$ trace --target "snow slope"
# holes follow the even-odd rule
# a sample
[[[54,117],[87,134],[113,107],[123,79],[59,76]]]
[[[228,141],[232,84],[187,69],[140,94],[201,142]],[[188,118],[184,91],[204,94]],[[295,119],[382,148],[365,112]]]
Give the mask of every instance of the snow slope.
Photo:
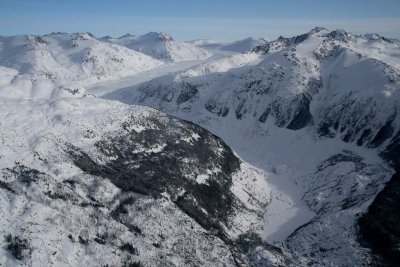
[[[239,159],[221,139],[194,124],[171,117],[153,109],[140,106],[129,106],[118,102],[96,98],[84,89],[82,85],[94,85],[101,80],[109,82],[120,77],[137,78],[139,73],[152,71],[164,63],[133,50],[98,39],[87,33],[74,34],[56,33],[44,36],[24,36],[1,38],[0,96],[0,211],[0,266],[187,266],[283,265],[291,261],[280,249],[263,241],[264,210],[274,196],[267,182],[265,172]],[[174,66],[181,69],[184,64]]]
[[[104,264],[119,266],[136,263],[152,266],[197,265],[234,266],[235,262],[245,265],[253,263],[283,264],[288,258],[274,248],[262,242],[260,237],[263,227],[263,213],[272,196],[263,172],[237,158],[221,140],[198,126],[171,117],[149,108],[125,105],[114,101],[103,100],[90,96],[83,97],[71,93],[60,98],[48,99],[19,99],[1,98],[0,113],[0,138],[2,146],[0,153],[0,231],[3,245],[0,250],[0,263],[6,266],[40,266],[47,265],[62,266],[77,265],[97,266]]]
[[[243,158],[267,172],[269,184],[274,185],[278,203],[267,206],[265,232],[266,241],[279,241],[292,254],[300,265],[312,264],[342,266],[369,265],[375,257],[357,241],[357,220],[391,176],[394,170],[387,164],[397,159],[380,157],[390,146],[395,148],[400,129],[399,106],[400,92],[399,55],[400,47],[398,42],[374,35],[354,35],[341,30],[329,31],[323,28],[316,28],[307,33],[291,38],[281,38],[254,48],[252,52],[204,63],[176,74],[169,75],[135,86],[123,88],[102,97],[124,102],[151,106],[172,115],[194,122],[219,136]]]
[[[400,128],[398,115],[400,91],[399,42],[376,35],[354,35],[341,30],[332,31],[317,27],[305,34],[264,43],[245,53],[221,52],[213,56],[189,43],[179,44],[164,34],[151,33],[137,37],[129,35],[116,39],[109,37],[97,38],[87,33],[0,37],[0,228],[3,246],[0,251],[0,264],[16,266],[124,265],[165,266],[368,266],[382,263],[371,251],[360,244],[357,222],[393,174],[398,154]],[[142,105],[153,107],[174,116],[170,116]]]
[[[2,67],[2,77],[11,75],[8,69],[13,69],[13,78],[8,80],[8,83],[2,83],[0,94],[9,97],[13,95],[17,97],[45,97],[51,94],[53,88],[66,87],[75,87],[74,89],[101,81],[116,79],[136,74],[159,66],[164,63],[139,52],[117,45],[101,41],[89,33],[78,33],[74,34],[60,33],[55,33],[43,36],[28,35],[24,36],[3,37],[0,41],[0,60]],[[15,86],[19,90],[12,90]]]

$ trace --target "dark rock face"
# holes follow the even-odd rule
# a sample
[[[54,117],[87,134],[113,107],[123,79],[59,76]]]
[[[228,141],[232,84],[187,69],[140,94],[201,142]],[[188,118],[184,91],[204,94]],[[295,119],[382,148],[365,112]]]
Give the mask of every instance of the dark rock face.
[[[383,108],[376,99],[369,98],[364,101],[360,101],[354,96],[350,94],[346,97],[343,97],[341,101],[323,110],[321,118],[317,125],[317,131],[320,136],[331,137],[340,136],[343,141],[348,142],[354,142],[360,146],[365,146],[373,148],[380,146],[387,140],[392,138],[394,132],[393,123],[397,115],[396,109],[387,108],[386,113],[388,115],[386,120],[378,120],[376,114]]]
[[[243,115],[247,113],[247,111],[244,105],[245,103],[245,102],[243,99],[236,108],[235,111],[236,118],[240,120],[241,119],[243,118]]]
[[[229,108],[224,105],[219,103],[214,99],[210,99],[205,105],[205,109],[210,112],[214,114],[222,117],[226,117],[227,116],[229,112]]]
[[[305,127],[311,123],[312,119],[312,115],[310,112],[309,108],[310,104],[310,100],[307,96],[303,95],[301,95],[299,100],[298,103],[298,107],[293,116],[292,119],[288,125],[287,128],[293,130],[297,130],[302,128]]]
[[[270,49],[270,45],[271,44],[267,43],[266,44],[259,46],[254,47],[251,51],[256,53],[263,54],[268,54],[268,53]]]
[[[183,83],[181,92],[177,99],[177,103],[178,105],[188,101],[190,100],[198,94],[198,91],[195,85],[192,85],[188,83]]]
[[[312,124],[313,117],[309,109],[310,105],[310,95],[300,94],[288,101],[278,97],[277,101],[270,103],[266,110],[259,119],[260,122],[265,122],[268,116],[270,115],[275,118],[275,125],[279,127],[285,127],[291,130],[298,130]]]
[[[382,156],[390,162],[395,168],[395,169],[400,170],[400,130],[392,139],[391,143],[387,146],[385,151],[382,152]]]
[[[371,248],[376,255],[376,265],[389,266],[397,266],[400,261],[400,207],[400,132],[394,135],[389,144],[381,154],[397,171],[386,185],[384,189],[377,196],[365,214],[361,218],[358,223],[360,228],[360,243]],[[393,135],[393,129],[392,124],[393,120],[389,120],[382,127],[371,143],[371,147],[378,146]]]
[[[394,116],[392,119],[388,120],[384,126],[382,126],[372,141],[371,140],[370,146],[374,148],[379,146],[385,141],[392,136],[394,132],[394,127],[393,129],[392,123],[394,119]]]
[[[301,43],[308,39],[309,35],[310,34],[305,33],[307,34],[303,34],[295,37],[291,40],[292,43],[297,44]]]
[[[149,104],[145,102],[150,99],[154,100],[156,105],[164,105],[167,103],[180,106],[185,106],[189,104],[194,103],[199,97],[199,89],[198,89],[201,85],[190,83],[185,81],[181,81],[177,82],[170,79],[164,80],[165,79],[156,78],[150,83],[145,85],[138,88],[140,95],[138,102],[142,104]],[[131,101],[129,99],[125,99],[123,102],[129,103]]]
[[[261,54],[268,54],[271,48],[271,46],[277,45],[279,43],[286,47],[290,45],[296,45],[301,43],[308,39],[310,36],[310,34],[320,31],[320,29],[317,29],[313,30],[309,33],[302,34],[291,38],[286,38],[281,36],[275,41],[269,42],[263,45],[257,46],[250,51],[255,52]]]
[[[263,241],[260,236],[252,232],[248,232],[243,234],[239,236],[236,242],[242,252],[246,253],[247,256],[250,260],[252,264],[251,266],[257,267],[268,266],[276,266],[276,263],[271,262],[268,258],[260,254],[259,252],[264,249],[268,251],[274,255],[283,255],[283,251],[279,248],[271,245]],[[291,266],[292,263],[289,258],[284,258],[284,262],[285,266]],[[278,265],[281,266],[283,265]]]
[[[268,116],[270,113],[271,112],[270,107],[267,107],[265,111],[263,113],[259,118],[259,121],[263,123],[267,120]]]
[[[386,263],[379,262],[378,265],[397,266],[400,261],[400,249],[399,251],[400,240],[400,172],[397,172],[392,178],[383,191],[379,193],[372,204],[369,208],[367,213],[363,215],[359,222],[361,236],[360,241],[366,243],[366,245],[372,248],[375,253],[382,255],[386,262]]]

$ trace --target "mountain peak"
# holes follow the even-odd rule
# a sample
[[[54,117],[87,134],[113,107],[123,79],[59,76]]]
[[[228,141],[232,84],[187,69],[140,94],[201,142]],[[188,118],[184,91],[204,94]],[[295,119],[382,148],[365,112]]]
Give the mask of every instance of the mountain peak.
[[[118,38],[125,38],[134,37],[136,36],[128,33],[124,35]]]
[[[221,49],[226,51],[241,52],[249,51],[258,46],[264,45],[264,44],[268,42],[266,41],[262,38],[258,39],[255,39],[251,37],[250,37],[230,43],[222,46]]]
[[[174,41],[174,39],[169,35],[165,33],[161,32],[150,32],[141,36],[142,38],[157,39],[163,41]]]
[[[318,27],[315,27],[308,32],[310,34],[318,33],[322,31],[328,31],[328,29],[325,29],[327,28],[316,26]]]
[[[343,29],[337,29],[333,31],[332,31],[327,34],[327,36],[329,36],[336,39],[339,38],[341,38],[349,36],[350,34]]]
[[[279,36],[277,39],[277,41],[282,41],[280,42],[285,41],[286,41],[286,38],[282,36]]]
[[[88,32],[78,32],[80,33],[76,33],[78,39],[84,40],[97,39],[96,36],[95,37],[92,33]]]
[[[102,37],[99,39],[105,40],[109,40],[113,38],[109,35],[107,35]]]
[[[57,32],[51,32],[50,34],[46,34],[50,36],[51,35],[66,35],[69,33],[65,32],[59,32],[61,31]]]

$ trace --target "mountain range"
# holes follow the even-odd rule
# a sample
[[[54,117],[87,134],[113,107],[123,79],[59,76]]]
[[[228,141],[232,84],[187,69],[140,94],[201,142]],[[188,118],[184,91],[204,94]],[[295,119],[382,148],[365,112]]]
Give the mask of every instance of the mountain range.
[[[89,33],[53,33],[41,36],[35,35],[0,37],[0,198],[1,264],[7,266],[218,266],[395,266],[400,257],[397,247],[400,241],[399,206],[400,185],[398,181],[400,138],[400,41],[373,34],[357,35],[341,30],[332,31],[318,27],[302,35],[270,41],[250,38],[228,44],[207,40],[179,42],[167,34],[152,32],[141,36],[97,37]]]

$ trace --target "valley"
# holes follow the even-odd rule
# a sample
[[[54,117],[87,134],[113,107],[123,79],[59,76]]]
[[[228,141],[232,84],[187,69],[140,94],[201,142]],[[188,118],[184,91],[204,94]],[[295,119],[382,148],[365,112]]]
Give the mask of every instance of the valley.
[[[366,266],[387,263],[385,254],[363,241],[358,222],[362,220],[364,229],[371,229],[373,220],[383,220],[377,212],[368,209],[385,201],[382,192],[378,204],[372,204],[381,190],[390,198],[397,195],[397,183],[390,180],[398,168],[400,89],[400,41],[370,34],[358,35],[341,30],[333,31],[318,27],[304,34],[288,38],[281,37],[272,41],[248,39],[226,44],[203,40],[180,42],[165,33],[152,32],[141,36],[97,37],[89,33],[53,33],[41,36],[35,35],[0,37],[0,204],[0,230],[6,245],[0,251],[0,263],[6,266],[41,266],[44,261],[56,266],[78,265],[101,266],[105,256],[110,267],[141,263],[145,266],[308,266]],[[384,189],[389,180],[393,189]]]

